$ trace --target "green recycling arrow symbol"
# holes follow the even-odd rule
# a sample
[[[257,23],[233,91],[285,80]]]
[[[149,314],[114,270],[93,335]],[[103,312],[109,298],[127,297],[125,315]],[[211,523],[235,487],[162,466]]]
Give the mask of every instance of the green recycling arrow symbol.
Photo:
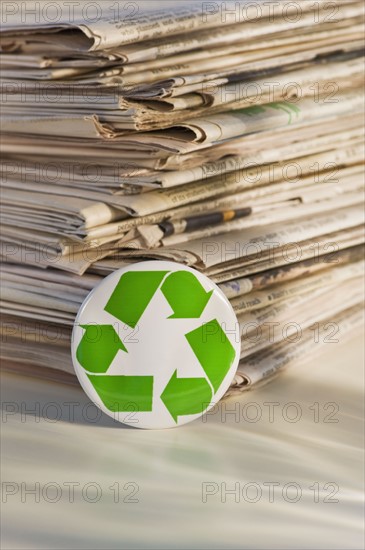
[[[216,319],[215,319],[190,332],[185,336],[204,370],[215,392],[218,390],[228,371],[235,357],[235,351],[232,345]]]
[[[105,374],[119,351],[128,352],[112,325],[81,325],[85,332],[77,349],[76,355],[80,364],[88,373],[88,377],[105,406],[113,412],[122,412],[129,411],[132,403],[139,411],[152,411],[153,376],[110,376]]]
[[[105,406],[110,410],[114,412],[127,412],[131,410],[131,404],[138,411],[152,411],[153,385],[153,376],[123,376],[115,375],[111,376],[105,375],[88,375],[89,379]]]
[[[129,271],[121,276],[104,309],[108,313],[126,325],[135,328],[155,293],[160,289],[174,313],[168,319],[199,318],[208,304],[213,291],[207,293],[193,273],[181,270],[176,272],[158,271]],[[112,362],[120,352],[129,353],[112,325],[81,325],[84,332],[75,355],[86,373],[88,378],[103,403],[110,411],[117,412],[129,411],[132,404],[140,411],[152,411],[153,393],[153,376],[108,375],[108,370]],[[162,401],[177,424],[178,416],[197,414],[204,411],[227,374],[235,357],[235,350],[215,318],[184,335],[207,377],[179,378],[176,369],[160,396]]]
[[[76,355],[79,362],[84,369],[93,373],[105,373],[119,350],[127,351],[124,345],[112,325],[101,325],[92,324],[88,325],[81,325],[85,332],[77,349]]]
[[[212,391],[210,386],[205,378],[178,378],[176,369],[160,397],[176,423],[179,415],[187,415],[196,414],[204,411],[207,406],[210,402],[212,397]]]
[[[167,272],[161,271],[131,271],[122,275],[111,296],[104,309],[109,313],[122,322],[130,327],[135,328],[138,322],[161,283]]]
[[[184,271],[178,271],[170,274],[163,283],[161,289],[166,299],[174,312],[169,318],[196,318],[200,317],[214,291],[206,292],[192,272]]]

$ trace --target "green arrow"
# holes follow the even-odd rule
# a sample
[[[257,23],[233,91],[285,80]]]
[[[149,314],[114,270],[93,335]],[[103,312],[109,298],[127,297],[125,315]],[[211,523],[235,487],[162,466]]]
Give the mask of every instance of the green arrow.
[[[81,366],[87,371],[95,373],[105,373],[119,350],[127,351],[112,325],[81,325],[85,331],[77,349],[76,354],[77,359]]]
[[[138,411],[152,411],[153,387],[153,376],[139,376],[89,375],[87,376],[104,404],[110,411],[117,412],[126,412],[131,411],[131,407]]]
[[[211,321],[186,334],[185,336],[209,379],[216,393],[220,386],[235,358],[235,351],[229,340],[216,319]]]
[[[208,302],[213,292],[213,291],[206,292],[194,274],[187,271],[178,271],[170,274],[163,283],[161,289],[166,299],[175,313],[168,318],[196,318],[200,317]]]
[[[104,309],[119,320],[134,329],[164,277],[169,272],[163,271],[131,271],[122,275],[111,296]]]
[[[177,369],[175,371],[165,388],[160,397],[176,423],[178,416],[196,414],[204,411],[211,400],[212,396],[212,391],[206,379],[204,378],[177,378]]]

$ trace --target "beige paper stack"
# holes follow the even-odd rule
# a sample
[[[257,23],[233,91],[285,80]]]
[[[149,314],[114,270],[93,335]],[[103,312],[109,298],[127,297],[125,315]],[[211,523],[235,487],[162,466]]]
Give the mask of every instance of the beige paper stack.
[[[71,328],[79,307],[90,290],[107,274],[130,263],[153,258],[178,261],[202,271],[222,288],[237,313],[242,339],[241,363],[228,393],[245,390],[271,378],[286,367],[361,328],[363,293],[363,191],[363,57],[362,44],[363,4],[355,1],[320,2],[259,2],[253,14],[252,3],[186,2],[140,2],[121,5],[103,2],[92,18],[83,1],[70,13],[69,2],[60,2],[57,22],[42,1],[7,12],[1,34],[2,64],[1,87],[2,164],[1,223],[2,269],[2,355],[6,367],[37,375],[74,382],[70,353]]]

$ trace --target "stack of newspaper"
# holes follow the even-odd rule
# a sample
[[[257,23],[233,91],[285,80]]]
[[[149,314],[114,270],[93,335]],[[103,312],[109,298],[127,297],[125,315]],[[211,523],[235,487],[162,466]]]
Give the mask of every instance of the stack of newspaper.
[[[199,270],[215,281],[230,300],[239,320],[242,342],[241,362],[229,393],[245,390],[274,376],[285,367],[362,327],[364,249],[363,176],[363,3],[355,0],[280,2],[159,2],[115,3],[76,2],[6,4],[1,40],[2,58],[2,268],[2,355],[8,368],[63,380],[73,381],[70,353],[71,328],[80,304],[92,288],[111,271],[148,258],[178,261]]]

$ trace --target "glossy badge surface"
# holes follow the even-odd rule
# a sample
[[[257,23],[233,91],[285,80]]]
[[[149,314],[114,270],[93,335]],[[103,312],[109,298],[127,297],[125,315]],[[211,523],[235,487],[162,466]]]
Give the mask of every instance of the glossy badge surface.
[[[87,297],[80,309],[74,325],[72,344],[72,357],[77,376],[86,394],[102,411],[123,423],[140,428],[159,429],[179,426],[199,417],[217,403],[227,389],[237,369],[240,352],[239,326],[232,307],[220,289],[205,276],[190,268],[173,262],[149,261],[134,264],[114,272],[103,280]]]

